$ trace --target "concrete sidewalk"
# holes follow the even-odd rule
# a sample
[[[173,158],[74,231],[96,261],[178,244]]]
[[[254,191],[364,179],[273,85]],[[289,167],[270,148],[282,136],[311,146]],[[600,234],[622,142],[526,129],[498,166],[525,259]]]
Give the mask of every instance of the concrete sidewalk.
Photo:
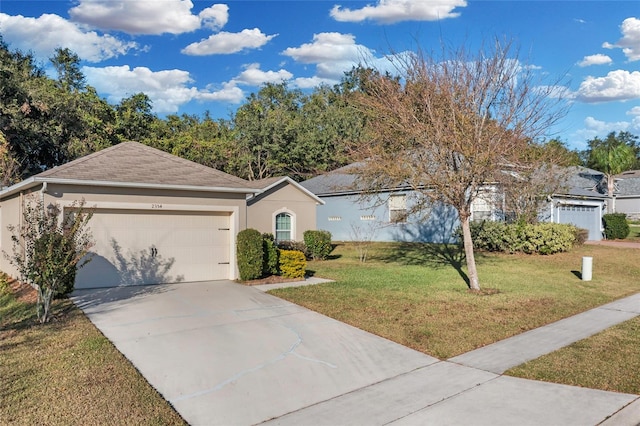
[[[574,317],[446,361],[441,361],[264,293],[259,289],[228,282],[209,282],[147,287],[88,290],[75,293],[73,299],[98,327],[191,425],[246,425],[259,423],[293,425],[471,424],[476,425],[596,425],[606,421],[613,425],[637,425],[640,421],[640,396],[589,389],[502,376],[505,369],[640,314],[640,296],[631,296]]]

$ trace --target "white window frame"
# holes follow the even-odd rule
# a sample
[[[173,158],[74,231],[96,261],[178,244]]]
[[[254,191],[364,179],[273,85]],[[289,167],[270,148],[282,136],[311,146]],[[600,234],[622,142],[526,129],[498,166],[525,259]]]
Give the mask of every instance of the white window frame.
[[[296,216],[294,212],[288,209],[284,208],[274,212],[272,216],[272,226],[274,238],[276,239],[276,242],[279,241],[277,238],[276,219],[278,215],[282,214],[286,214],[290,216],[291,222],[290,236],[290,240],[285,241],[296,241],[297,236],[296,233]]]
[[[406,223],[407,213],[407,194],[403,193],[401,194],[391,194],[388,199],[389,217],[389,223]],[[402,220],[400,220],[393,216],[397,216],[401,215]],[[396,212],[402,212],[400,213],[394,213]]]

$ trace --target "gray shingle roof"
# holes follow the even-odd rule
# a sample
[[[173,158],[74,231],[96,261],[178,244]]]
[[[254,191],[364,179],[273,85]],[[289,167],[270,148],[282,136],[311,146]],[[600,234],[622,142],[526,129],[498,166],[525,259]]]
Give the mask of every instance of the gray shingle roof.
[[[363,163],[354,163],[334,170],[325,174],[320,175],[300,183],[300,185],[318,196],[336,194],[358,192],[358,188],[355,188],[356,175],[350,172],[355,168],[358,167]]]
[[[616,185],[618,189],[617,196],[640,196],[640,176],[636,177],[628,177],[621,179],[616,182]]]
[[[40,180],[56,179],[101,182],[198,187],[238,189],[250,189],[246,192],[253,192],[248,181],[170,154],[136,142],[124,142],[43,172],[34,177]]]

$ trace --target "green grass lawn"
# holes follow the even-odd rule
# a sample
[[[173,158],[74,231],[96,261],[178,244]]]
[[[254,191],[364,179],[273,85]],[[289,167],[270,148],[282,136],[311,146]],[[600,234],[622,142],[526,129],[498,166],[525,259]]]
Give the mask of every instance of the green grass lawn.
[[[477,259],[481,285],[485,290],[481,295],[468,292],[464,279],[464,260],[454,249],[448,252],[441,247],[415,244],[377,244],[372,247],[369,261],[362,265],[353,246],[346,244],[335,247],[332,260],[311,262],[308,267],[318,276],[334,279],[335,283],[313,286],[274,290],[273,294],[386,338],[439,358],[445,359],[520,333],[640,291],[640,254],[638,250],[586,245],[569,252],[550,256],[526,255],[478,254]],[[582,256],[593,256],[593,280],[585,283],[579,277]]]
[[[577,342],[559,350],[511,369],[506,374],[524,378],[532,379],[634,394],[640,394],[640,329],[640,317],[636,318],[613,327],[589,338]]]
[[[629,235],[628,236],[625,240],[636,242],[640,242],[640,223],[629,223],[630,231]]]
[[[170,405],[148,383],[138,372],[69,300],[54,301],[54,316],[50,323],[43,325],[36,324],[34,304],[19,301],[4,285],[0,284],[0,424],[33,425],[152,425],[182,425],[186,424]]]

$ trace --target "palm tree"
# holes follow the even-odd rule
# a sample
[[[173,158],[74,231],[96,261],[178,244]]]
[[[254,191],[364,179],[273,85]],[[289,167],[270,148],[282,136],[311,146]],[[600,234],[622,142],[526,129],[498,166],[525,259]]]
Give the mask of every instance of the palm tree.
[[[610,141],[608,137],[606,142],[602,141],[594,146],[590,153],[589,164],[595,169],[602,172],[607,180],[607,194],[610,200],[607,209],[609,213],[615,213],[614,182],[614,176],[630,169],[635,165],[637,161],[635,151],[631,145],[617,141]]]

